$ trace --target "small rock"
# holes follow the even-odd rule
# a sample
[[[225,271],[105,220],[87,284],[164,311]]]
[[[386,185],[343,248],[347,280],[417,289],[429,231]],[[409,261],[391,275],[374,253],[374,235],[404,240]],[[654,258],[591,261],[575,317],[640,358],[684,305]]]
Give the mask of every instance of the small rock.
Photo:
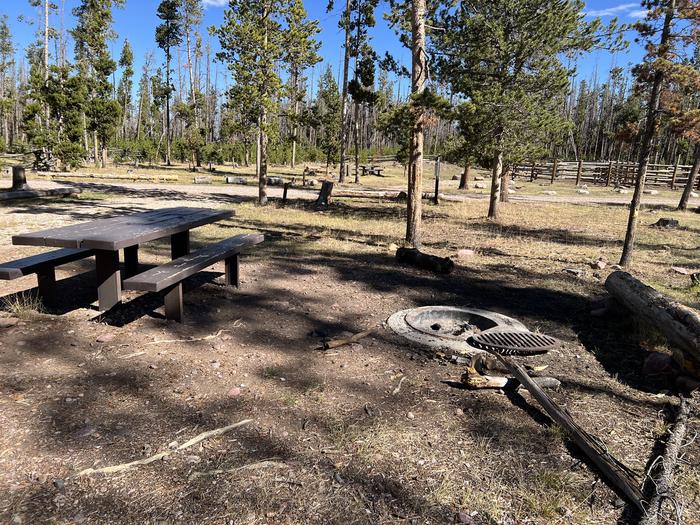
[[[699,194],[695,192],[691,192],[690,195],[691,198],[698,198],[700,196]]]
[[[475,251],[472,249],[461,249],[457,251],[457,258],[460,259],[467,259],[472,257],[475,255]]]
[[[227,397],[232,398],[237,397],[241,395],[241,388],[237,387],[232,387],[227,393]]]
[[[659,191],[658,190],[646,189],[643,193],[647,195],[658,195]]]
[[[388,246],[387,250],[390,252],[396,252],[396,249],[397,251],[399,247],[398,245],[394,243],[390,243]]]
[[[599,260],[591,264],[592,269],[602,270],[606,268],[607,266],[607,262],[601,259],[599,259]]]
[[[483,183],[480,183],[478,182],[474,184],[474,188],[477,189],[485,189],[486,187],[487,186]]]
[[[78,430],[74,433],[74,436],[78,438],[82,438],[87,437],[95,433],[96,429],[92,426],[88,425]]]
[[[217,369],[221,367],[221,363],[218,361],[212,361],[211,364],[212,368]]]
[[[472,517],[467,513],[463,511],[461,511],[457,513],[455,521],[460,524],[472,525],[475,523]]]
[[[111,341],[115,338],[114,334],[103,334],[99,336],[98,336],[96,340],[96,342],[101,343],[103,343]]]
[[[459,408],[458,407],[455,411],[455,415],[459,417],[464,415],[464,413],[463,409]]]
[[[615,190],[613,190],[620,194],[629,194],[630,192],[630,190],[623,188],[619,188]]]
[[[617,509],[620,508],[622,508],[625,504],[624,500],[618,497],[612,503],[613,507]]]
[[[153,364],[150,364],[149,367],[150,369],[154,369],[154,370],[158,368],[157,365]]]
[[[411,412],[408,412],[407,414],[407,418],[411,420],[415,419],[415,414]]]
[[[65,488],[65,484],[64,480],[60,479],[57,479],[53,481],[53,483],[54,487],[59,490],[63,490]]]
[[[474,179],[476,181],[483,181],[485,180],[483,176],[475,176]]]
[[[583,270],[570,268],[566,268],[568,269],[564,269],[564,272],[573,275],[577,277],[582,277],[583,273],[584,273]]]
[[[194,464],[200,463],[201,462],[201,458],[199,456],[195,455],[187,455],[185,459],[187,463]]]
[[[579,194],[587,195],[591,192],[585,189],[578,189],[577,192]]]
[[[6,318],[0,318],[0,328],[8,328],[16,325],[19,321],[19,319],[13,317],[10,317]]]
[[[284,180],[280,177],[267,177],[267,184],[271,186],[283,186],[284,184]]]
[[[553,196],[557,195],[557,192],[552,190],[549,190],[541,192],[545,195]]]

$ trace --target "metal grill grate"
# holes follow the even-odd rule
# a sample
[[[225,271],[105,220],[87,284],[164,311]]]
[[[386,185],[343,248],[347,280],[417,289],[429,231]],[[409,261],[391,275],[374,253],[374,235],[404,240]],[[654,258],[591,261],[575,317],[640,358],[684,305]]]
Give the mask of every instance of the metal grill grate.
[[[531,355],[544,353],[559,346],[560,342],[556,339],[550,336],[542,334],[523,331],[488,331],[482,333],[476,334],[471,337],[468,342],[473,346],[480,349],[504,355]]]

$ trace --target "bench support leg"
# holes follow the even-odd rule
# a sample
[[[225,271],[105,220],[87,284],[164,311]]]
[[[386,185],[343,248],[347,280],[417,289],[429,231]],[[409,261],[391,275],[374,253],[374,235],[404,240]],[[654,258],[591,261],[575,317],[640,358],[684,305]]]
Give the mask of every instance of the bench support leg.
[[[127,278],[139,274],[138,245],[128,247],[124,248],[125,277]]]
[[[55,272],[55,268],[47,268],[39,271],[37,273],[38,286],[40,298],[46,303],[54,302],[55,297],[55,285],[56,281]]]
[[[174,320],[180,323],[183,323],[183,287],[182,283],[179,283],[171,287],[167,290],[164,299],[164,307],[166,319]]]
[[[240,287],[240,275],[239,258],[238,253],[234,255],[225,259],[225,284],[228,286]]]
[[[187,255],[190,251],[190,241],[189,230],[185,231],[174,234],[171,235],[171,256],[173,260],[185,255]]]
[[[119,269],[119,255],[118,251],[104,250],[95,250],[97,280],[98,292],[99,308],[102,312],[108,310],[121,302],[121,279]]]

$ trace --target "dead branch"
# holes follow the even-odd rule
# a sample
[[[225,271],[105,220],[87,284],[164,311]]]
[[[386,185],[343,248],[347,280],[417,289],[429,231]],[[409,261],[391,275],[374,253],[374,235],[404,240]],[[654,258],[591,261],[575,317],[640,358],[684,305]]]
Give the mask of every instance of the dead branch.
[[[209,340],[217,338],[224,332],[230,332],[231,330],[226,329],[222,329],[215,333],[210,335],[198,338],[177,339],[169,340],[157,340],[146,343],[148,345],[158,344],[173,343],[196,342]],[[238,321],[236,321],[233,326],[235,327]]]
[[[333,339],[323,342],[323,349],[325,350],[337,348],[346,345],[354,343],[370,335],[374,332],[373,328],[365,331],[361,332],[350,337],[344,338]]]
[[[406,376],[402,376],[399,381],[398,385],[396,386],[392,392],[392,395],[396,395],[400,392],[402,384],[406,379]]]
[[[678,460],[679,452],[687,430],[688,417],[697,409],[697,396],[688,399],[682,397],[673,429],[669,434],[663,455],[657,457],[653,464],[649,474],[649,481],[653,484],[654,490],[645,514],[640,521],[638,525],[657,525],[664,522],[661,512],[664,501],[672,497],[672,479]]]
[[[514,378],[499,376],[495,376],[479,373],[474,367],[469,367],[461,377],[461,381],[469,390],[486,389],[504,389],[517,390],[522,386],[520,382]],[[559,388],[561,385],[560,381],[551,377],[533,377],[532,380],[536,382],[540,388]]]
[[[286,467],[288,464],[281,462],[275,460],[279,458],[274,458],[261,461],[227,469],[218,469],[207,471],[201,471],[193,472],[189,477],[190,480],[202,477],[227,473],[232,473],[247,470],[255,470],[261,468],[275,467],[276,468]]]
[[[640,511],[644,512],[643,496],[636,482],[631,475],[629,470],[609,454],[597,440],[578,425],[566,410],[560,408],[556,403],[527,373],[523,367],[505,356],[495,354],[508,369],[511,373],[531,394],[557,424],[565,430],[572,440],[598,468],[614,486],[618,488]]]
[[[172,450],[164,451],[143,459],[112,466],[105,467],[96,469],[92,468],[85,469],[79,472],[76,476],[82,476],[96,474],[111,474],[125,471],[137,466],[146,465],[165,458],[166,457],[190,447],[206,439],[220,435],[252,422],[254,420],[248,419],[221,428],[201,433],[193,438]]]

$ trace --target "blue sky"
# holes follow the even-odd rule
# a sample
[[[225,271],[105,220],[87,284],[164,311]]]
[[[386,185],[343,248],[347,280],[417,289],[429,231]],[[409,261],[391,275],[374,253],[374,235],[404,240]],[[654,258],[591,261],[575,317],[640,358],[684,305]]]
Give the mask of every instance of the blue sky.
[[[114,11],[114,28],[119,37],[111,44],[114,55],[118,57],[124,38],[128,38],[134,48],[136,72],[139,76],[144,53],[154,51],[157,63],[161,63],[161,55],[154,41],[154,30],[159,21],[155,14],[159,0],[126,0],[125,7]],[[325,62],[330,64],[338,73],[342,49],[342,36],[338,27],[338,19],[343,2],[337,1],[336,12],[326,13],[327,0],[305,0],[310,17],[320,20],[322,31],[319,38],[322,43],[321,53]],[[614,56],[604,51],[593,52],[578,63],[579,78],[590,78],[597,72],[598,78],[605,78],[612,64],[626,68],[640,60],[643,52],[633,43],[628,51],[618,53]],[[37,25],[33,27],[17,20],[20,15],[39,24],[41,12],[30,6],[26,0],[0,0],[0,15],[8,14],[16,48],[23,49],[34,37]],[[592,0],[587,3],[586,11],[592,16],[601,16],[605,22],[615,16],[623,23],[632,22],[643,14],[639,2]],[[400,63],[406,65],[410,64],[410,54],[400,46],[393,32],[379,15],[377,26],[372,32],[374,45],[380,55],[389,52]],[[205,12],[202,34],[204,40],[210,39],[213,50],[219,47],[216,38],[209,37],[205,27],[221,24],[226,0],[204,0]],[[57,5],[65,4],[65,26],[70,29],[75,23],[70,11],[79,4],[79,0],[53,0]],[[218,71],[219,85],[224,85],[225,66],[220,64],[212,69]],[[398,89],[405,95],[408,83],[404,79]],[[318,79],[320,68],[326,65],[317,66],[314,78]],[[61,23],[57,15],[52,22],[57,26]],[[386,3],[380,3],[380,12],[386,10]]]

